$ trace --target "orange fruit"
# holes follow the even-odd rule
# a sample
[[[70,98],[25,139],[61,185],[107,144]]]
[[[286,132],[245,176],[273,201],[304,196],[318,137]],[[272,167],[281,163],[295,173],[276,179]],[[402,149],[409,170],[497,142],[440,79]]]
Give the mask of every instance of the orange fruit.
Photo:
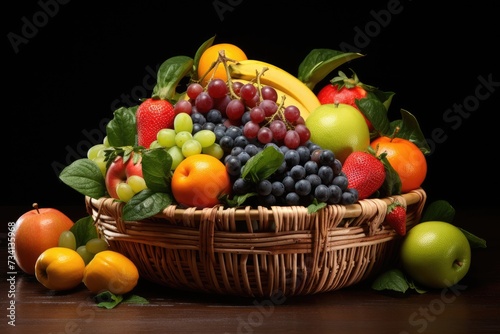
[[[110,250],[105,250],[97,253],[85,268],[82,281],[89,290],[94,293],[98,293],[104,291],[109,291],[116,295],[128,293],[137,285],[139,278],[139,273],[137,267],[128,257],[118,252]]]
[[[83,258],[74,250],[66,247],[51,247],[42,252],[38,258],[35,265],[35,275],[37,280],[47,288],[53,290],[67,290],[75,288],[82,282],[85,265]]]
[[[196,154],[188,157],[181,161],[174,171],[171,181],[171,187],[172,193],[176,201],[181,205],[187,207],[195,207],[200,209],[213,206],[220,203],[219,198],[224,194],[229,194],[232,187],[229,175],[223,162],[215,157],[207,154]]]
[[[401,189],[402,193],[406,193],[412,190],[419,188],[425,179],[427,172],[427,162],[423,153],[419,148],[419,147],[409,140],[401,138],[391,138],[384,135],[373,140],[370,145],[376,152],[377,156],[384,152],[387,153],[386,157],[393,168],[398,174],[401,180],[402,185]]]
[[[35,263],[42,252],[49,248],[58,246],[59,238],[62,232],[70,229],[74,224],[71,219],[59,210],[52,208],[41,208],[35,203],[33,205],[34,209],[27,212],[20,216],[16,222],[13,229],[14,249],[14,258],[19,268],[27,274],[31,275],[35,275]]]
[[[219,78],[225,81],[227,80],[227,76],[225,68],[223,63],[219,63],[217,67],[212,69],[208,72],[213,63],[217,61],[220,51],[224,50],[225,57],[235,61],[246,60],[248,59],[244,51],[236,45],[228,43],[222,43],[218,44],[215,44],[206,49],[202,54],[199,60],[197,71],[198,77],[203,79],[200,83],[204,86],[212,79]]]

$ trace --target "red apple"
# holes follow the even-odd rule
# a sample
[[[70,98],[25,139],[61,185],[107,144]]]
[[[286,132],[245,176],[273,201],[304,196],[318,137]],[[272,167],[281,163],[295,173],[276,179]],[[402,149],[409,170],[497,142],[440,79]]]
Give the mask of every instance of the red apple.
[[[142,170],[141,157],[140,155],[136,162],[133,156],[124,162],[123,156],[118,156],[110,165],[106,173],[105,183],[109,196],[113,198],[120,199],[116,191],[118,184],[128,181],[127,180],[130,176],[135,175],[143,177]]]
[[[34,209],[25,213],[19,217],[14,226],[13,232],[14,242],[14,258],[19,268],[26,273],[31,275],[35,275],[35,265],[39,255],[49,248],[58,246],[59,237],[63,231],[69,230],[74,224],[72,220],[62,212],[53,208],[41,208],[35,203],[33,205]]]

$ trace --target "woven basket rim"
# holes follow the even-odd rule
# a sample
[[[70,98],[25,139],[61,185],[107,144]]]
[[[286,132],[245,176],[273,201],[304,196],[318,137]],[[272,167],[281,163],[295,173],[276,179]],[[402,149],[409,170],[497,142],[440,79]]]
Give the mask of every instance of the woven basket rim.
[[[423,188],[418,188],[407,193],[381,198],[364,199],[350,205],[330,204],[326,206],[345,207],[344,218],[354,218],[359,216],[363,212],[362,203],[373,201],[383,201],[388,205],[397,200],[405,206],[415,204],[422,200],[422,197],[426,197]],[[307,211],[307,207],[301,206],[297,206],[279,207],[273,206],[269,208],[265,207],[252,207],[248,206],[233,208],[218,206],[222,210],[234,210],[234,215],[235,219],[244,219],[248,217],[252,219],[262,219],[262,214],[268,214],[267,218],[272,222],[274,218],[272,212],[273,208],[288,208],[299,211]],[[181,220],[188,210],[193,215],[194,219],[200,219],[205,209],[187,208],[183,208],[174,204],[167,207],[151,218],[165,218],[166,216]],[[117,206],[117,210],[126,204],[109,197],[103,197],[96,199],[85,195],[85,201],[89,204],[98,208],[105,206]]]

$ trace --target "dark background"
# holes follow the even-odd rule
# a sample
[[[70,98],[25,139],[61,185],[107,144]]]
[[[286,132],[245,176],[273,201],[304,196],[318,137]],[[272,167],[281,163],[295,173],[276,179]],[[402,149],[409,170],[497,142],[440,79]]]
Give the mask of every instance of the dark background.
[[[493,205],[498,198],[498,171],[496,138],[500,84],[497,44],[500,39],[496,13],[492,2],[475,1],[466,6],[425,4],[421,1],[380,1],[363,4],[359,2],[303,1],[205,1],[203,5],[191,2],[146,1],[120,2],[42,1],[25,2],[4,13],[4,71],[7,75],[4,84],[2,129],[4,133],[3,155],[4,165],[2,205],[29,206],[35,201],[46,207],[84,204],[84,197],[58,180],[58,174],[62,167],[83,156],[90,143],[102,140],[104,124],[117,106],[138,104],[138,99],[151,92],[157,67],[167,58],[178,55],[194,56],[197,49],[204,41],[215,35],[216,43],[227,42],[239,45],[249,57],[273,63],[295,74],[302,59],[314,48],[340,49],[340,45],[351,45],[367,56],[340,67],[348,74],[351,67],[363,82],[396,93],[389,114],[390,118],[400,118],[399,109],[404,108],[416,116],[426,137],[431,138],[434,131],[441,129],[447,140],[436,144],[428,158],[428,173],[424,185],[430,200],[445,199],[457,208]],[[465,105],[463,114],[451,113],[456,119],[452,122],[442,117],[456,105]],[[480,77],[498,83],[489,91],[481,87]],[[8,37],[26,38],[14,48]],[[26,27],[35,23],[35,30]]]

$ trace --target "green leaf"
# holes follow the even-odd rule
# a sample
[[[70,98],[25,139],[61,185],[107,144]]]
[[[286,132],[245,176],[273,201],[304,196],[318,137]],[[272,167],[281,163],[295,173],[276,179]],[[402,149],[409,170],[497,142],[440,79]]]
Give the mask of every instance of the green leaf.
[[[316,198],[314,198],[312,203],[307,207],[309,215],[310,214],[311,214],[319,211],[327,205],[325,202],[318,202]]]
[[[385,290],[391,290],[403,293],[405,293],[410,287],[403,272],[398,269],[390,269],[377,277],[373,282],[371,286],[374,290],[380,291]]]
[[[216,36],[213,36],[202,44],[198,49],[196,53],[194,58],[193,71],[193,78],[194,80],[198,80],[198,73],[197,75],[198,69],[199,61],[202,55],[206,49],[213,45]]]
[[[334,70],[343,64],[351,60],[365,56],[363,54],[350,52],[347,53],[340,51],[329,49],[312,49],[310,52],[299,65],[297,77],[308,86],[312,91],[317,83],[322,80]]]
[[[76,247],[84,245],[90,240],[98,237],[97,231],[95,226],[94,221],[92,216],[88,216],[80,219],[69,229],[75,235],[76,241]]]
[[[255,155],[250,158],[244,166],[242,173],[242,178],[256,183],[262,180],[266,179],[270,176],[280,167],[284,160],[284,156],[283,153],[273,146],[267,146],[267,147]]]
[[[390,123],[387,116],[387,109],[385,105],[374,95],[368,94],[368,96],[362,99],[356,100],[355,102],[358,108],[370,121],[376,130],[381,133],[388,133],[390,130]]]
[[[104,308],[111,309],[115,307],[122,302],[124,296],[120,295],[116,295],[109,291],[105,291],[101,293],[100,293],[93,298],[96,302],[98,307]]]
[[[149,304],[149,301],[145,298],[137,295],[131,294],[127,294],[122,297],[124,297],[122,303],[137,304]]]
[[[468,240],[471,247],[472,248],[487,248],[485,239],[483,239],[469,232],[464,229],[459,227],[459,228],[464,234]]]
[[[397,121],[391,122],[391,129],[389,133],[385,133],[386,136],[391,137],[396,129],[396,127],[399,127],[396,137],[407,139],[417,145],[424,154],[430,154],[430,148],[428,144],[426,139],[421,130],[418,122],[415,116],[409,112],[401,108],[402,119]]]
[[[67,185],[82,194],[89,197],[97,199],[105,195],[106,190],[103,175],[99,167],[91,159],[83,158],[74,161],[74,162],[64,168],[59,175],[59,179]]]
[[[159,148],[142,151],[142,168],[143,176],[149,189],[155,192],[163,192],[168,193],[170,189],[170,183],[172,159],[171,155],[163,148]]]
[[[377,197],[388,197],[393,195],[397,195],[401,194],[401,189],[402,185],[401,180],[399,175],[392,166],[385,155],[379,157],[382,162],[384,166],[386,176],[382,185],[377,192],[379,192]],[[373,150],[370,146],[367,150],[371,151]]]
[[[254,192],[250,192],[243,195],[236,195],[231,198],[231,199],[226,196],[225,196],[220,200],[223,202],[229,207],[238,207],[243,205],[247,200],[247,199],[258,195]]]
[[[445,222],[452,223],[455,216],[455,210],[448,201],[444,200],[437,200],[429,204],[422,215],[421,222],[432,221],[441,221]]]
[[[149,189],[145,189],[136,194],[124,205],[122,217],[124,221],[137,221],[151,217],[159,213],[166,207],[172,203],[172,199],[170,195],[165,193],[155,192]]]
[[[187,56],[174,56],[163,62],[158,71],[157,82],[153,90],[152,96],[158,96],[159,98],[171,101],[175,101],[177,91],[176,90],[179,83],[185,76],[190,76],[193,71],[193,59]]]
[[[118,147],[125,146],[134,146],[136,142],[136,138],[137,132],[135,112],[136,112],[138,106],[128,108],[122,107],[114,111],[113,115],[113,119],[106,125],[106,132],[107,136],[110,146]]]

